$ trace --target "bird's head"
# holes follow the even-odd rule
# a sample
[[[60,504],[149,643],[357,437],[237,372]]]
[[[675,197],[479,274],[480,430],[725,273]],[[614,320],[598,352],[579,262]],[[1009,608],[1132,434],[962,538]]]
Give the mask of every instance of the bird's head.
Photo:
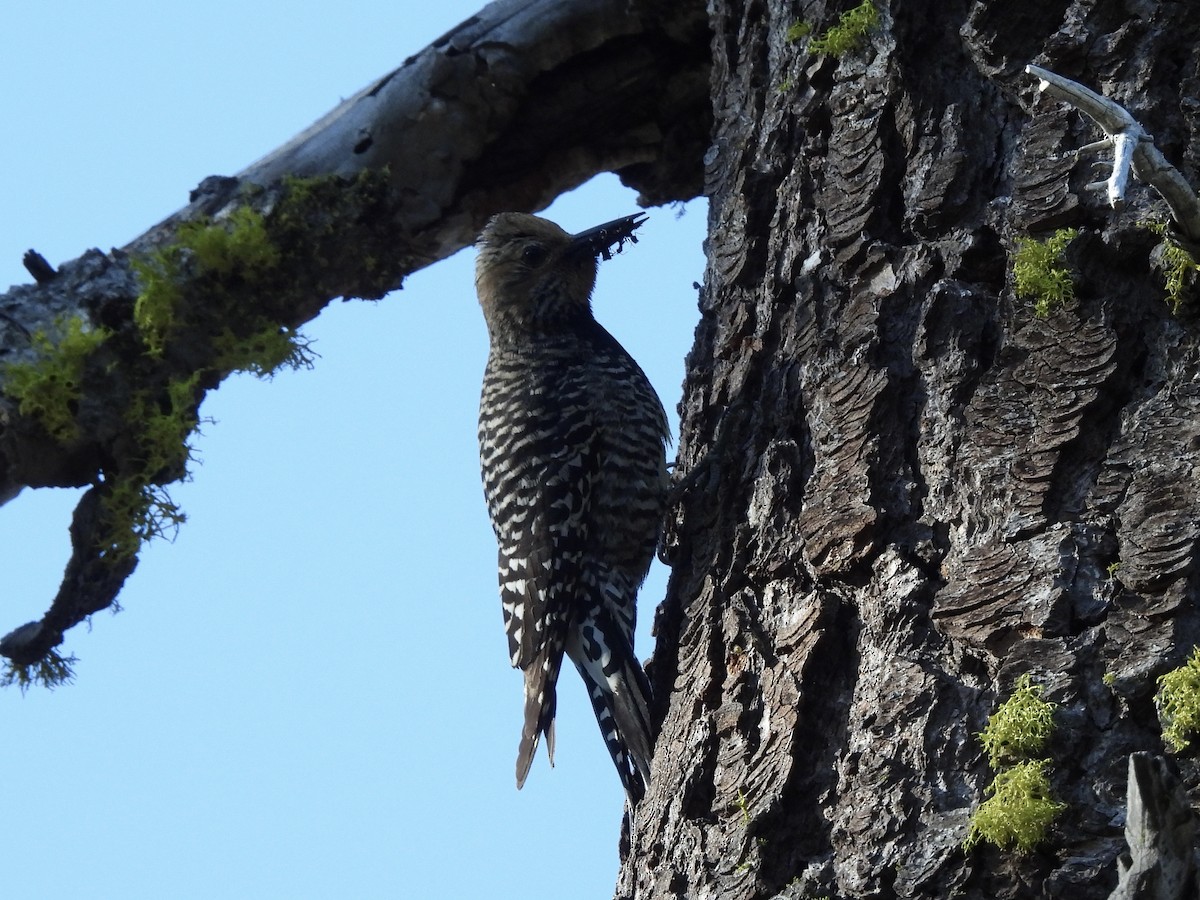
[[[634,214],[572,236],[550,220],[523,213],[500,213],[491,219],[477,240],[476,288],[493,343],[566,331],[591,318],[590,300],[595,281],[598,257],[610,258],[615,248],[618,252],[626,240],[637,242],[633,232],[644,220],[644,214]]]

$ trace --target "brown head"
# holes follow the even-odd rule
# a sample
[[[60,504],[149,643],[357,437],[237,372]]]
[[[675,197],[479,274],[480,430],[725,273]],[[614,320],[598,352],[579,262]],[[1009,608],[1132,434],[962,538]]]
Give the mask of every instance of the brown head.
[[[643,214],[634,214],[572,236],[547,219],[523,213],[500,213],[491,219],[477,240],[476,288],[493,344],[511,342],[537,335],[550,335],[567,331],[591,319],[590,300],[596,277],[597,257],[610,258],[615,244],[618,251],[626,240],[637,241],[632,232],[645,220]]]

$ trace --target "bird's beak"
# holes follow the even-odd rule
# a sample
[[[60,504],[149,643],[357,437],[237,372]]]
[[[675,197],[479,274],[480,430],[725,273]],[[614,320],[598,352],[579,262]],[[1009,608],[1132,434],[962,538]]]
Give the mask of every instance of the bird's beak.
[[[613,253],[621,250],[625,241],[638,242],[634,232],[646,219],[645,213],[638,213],[605,223],[572,236],[567,253],[580,256],[602,257],[606,260],[611,259]]]

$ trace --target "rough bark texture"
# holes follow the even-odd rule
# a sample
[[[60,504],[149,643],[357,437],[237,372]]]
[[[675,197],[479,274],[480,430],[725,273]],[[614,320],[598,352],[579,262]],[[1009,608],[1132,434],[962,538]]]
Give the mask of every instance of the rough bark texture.
[[[1154,235],[1138,225],[1163,205],[1138,183],[1119,214],[1082,186],[1097,178],[1071,151],[1099,137],[1076,111],[1038,97],[1023,67],[1031,61],[1100,90],[1131,110],[1192,184],[1200,184],[1200,21],[1187,3],[1109,0],[1026,3],[883,0],[879,25],[862,48],[839,59],[813,55],[786,31],[800,19],[826,30],[852,3],[713,0],[714,138],[706,159],[711,231],[701,319],[685,385],[680,470],[694,474],[667,534],[674,579],[659,617],[652,675],[665,715],[650,788],[631,825],[617,896],[644,898],[891,897],[1105,897],[1116,887],[1130,752],[1163,750],[1153,699],[1156,676],[1178,665],[1200,637],[1200,378],[1196,298],[1176,316],[1165,301]],[[1058,705],[1047,755],[1053,794],[1069,806],[1033,853],[963,848],[972,814],[992,776],[976,733],[1024,672]],[[1017,237],[1063,226],[1081,230],[1069,251],[1078,300],[1043,320],[1013,291],[1007,257]],[[1194,759],[1177,760],[1182,785],[1195,799],[1200,773]]]
[[[1193,184],[1200,184],[1200,21],[1188,4],[1163,0],[950,0],[877,0],[882,19],[863,47],[839,59],[809,53],[810,38],[787,39],[798,19],[826,30],[851,1],[711,0],[712,140],[707,153],[707,38],[696,6],[672,2],[507,0],[492,5],[239,177],[206,179],[187,207],[120,253],[92,252],[54,272],[33,260],[38,283],[0,296],[0,349],[6,362],[28,358],[30,334],[64,314],[113,331],[87,367],[74,417],[81,437],[64,445],[7,399],[0,406],[0,497],[24,485],[90,485],[71,528],[77,555],[48,617],[9,634],[0,651],[27,663],[54,646],[72,623],[111,602],[133,561],[112,564],[96,546],[104,490],[137,455],[126,434],[132,399],[149,405],[196,376],[194,403],[226,373],[205,351],[203,306],[215,293],[283,328],[304,323],[335,295],[378,296],[414,269],[457,249],[494,210],[535,207],[600,170],[618,168],[654,202],[691,196],[701,183],[711,199],[709,264],[686,388],[679,469],[690,474],[666,536],[674,571],[652,672],[665,718],[648,793],[630,826],[619,897],[1105,897],[1117,887],[1130,753],[1163,752],[1153,687],[1200,638],[1200,378],[1197,298],[1176,315],[1163,300],[1158,237],[1139,225],[1162,205],[1136,184],[1119,214],[1081,188],[1095,178],[1070,152],[1097,136],[1075,111],[1038,99],[1022,68],[1031,61],[1104,91],[1134,113]],[[1048,755],[1053,793],[1069,807],[1032,854],[961,846],[991,775],[976,734],[1025,672],[1058,704]],[[272,270],[224,276],[183,263],[177,275],[182,327],[160,356],[149,358],[131,313],[139,289],[129,258],[173,243],[181,223],[246,202],[262,213],[281,260]],[[1070,250],[1079,299],[1043,321],[1013,292],[1006,259],[1018,236],[1068,225],[1081,230]],[[1137,834],[1168,823],[1167,856],[1194,830],[1181,803],[1150,796]],[[1142,782],[1196,795],[1200,775],[1195,759],[1179,759],[1177,779],[1155,762]],[[1122,891],[1159,880],[1151,856],[1133,849]],[[323,179],[299,190],[284,175]]]
[[[26,486],[92,486],[72,525],[73,556],[62,586],[44,620],[23,626],[0,641],[0,653],[19,665],[34,664],[61,641],[64,630],[112,603],[137,558],[114,559],[105,534],[113,485],[134,477],[158,486],[180,478],[187,453],[161,472],[138,473],[149,453],[131,434],[131,409],[169,408],[178,402],[181,384],[191,385],[190,411],[232,370],[215,350],[227,330],[243,341],[269,328],[295,329],[337,296],[376,298],[399,286],[406,275],[463,247],[500,210],[536,210],[599,172],[616,171],[649,205],[694,197],[702,187],[702,155],[710,131],[707,29],[701,4],[656,0],[499,0],[338,107],[304,133],[236,176],[207,178],[191,193],[189,205],[117,252],[91,251],[55,270],[31,252],[27,264],[38,282],[0,295],[0,364],[36,362],[41,355],[33,338],[39,331],[57,339],[71,317],[112,333],[71,380],[80,392],[70,410],[75,435],[65,440],[4,392],[7,371],[0,365],[0,503]],[[244,205],[263,215],[264,239],[276,253],[271,261],[206,268],[179,239],[187,223],[229,223],[231,212]],[[145,286],[134,265],[165,249],[176,254],[168,278],[176,295],[164,344],[154,353],[135,315],[136,299]]]
[[[1118,861],[1119,881],[1109,900],[1131,900],[1145,898],[1166,900],[1197,895],[1200,891],[1200,876],[1198,870],[1200,851],[1196,844],[1197,821],[1176,779],[1162,759],[1145,752],[1130,754],[1125,833],[1130,852],[1122,854]]]

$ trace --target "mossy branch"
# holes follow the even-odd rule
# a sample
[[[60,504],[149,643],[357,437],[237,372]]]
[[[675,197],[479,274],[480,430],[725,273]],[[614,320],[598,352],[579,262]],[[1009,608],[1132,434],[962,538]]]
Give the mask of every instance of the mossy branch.
[[[72,521],[72,558],[53,604],[40,621],[16,629],[0,642],[0,653],[22,665],[34,664],[61,642],[64,630],[112,603],[137,559],[127,548],[176,525],[178,512],[164,489],[186,474],[187,438],[178,439],[168,464],[156,473],[144,443],[161,447],[155,415],[172,420],[161,432],[184,432],[204,394],[232,370],[266,376],[283,366],[308,366],[313,356],[298,330],[336,297],[377,299],[399,287],[405,276],[466,246],[490,216],[503,209],[537,208],[602,171],[621,171],[650,204],[695,196],[703,189],[702,155],[710,129],[708,32],[703,8],[683,3],[650,16],[615,0],[576,9],[551,0],[533,0],[527,15],[512,17],[496,6],[485,8],[453,31],[453,53],[440,41],[384,73],[318,122],[238,174],[204,178],[182,208],[118,251],[90,251],[57,267],[34,267],[39,283],[10,289],[4,308],[30,312],[11,331],[22,340],[41,330],[57,345],[51,322],[60,313],[79,318],[81,332],[108,330],[112,334],[85,357],[90,379],[77,403],[69,393],[75,378],[49,379],[56,402],[41,399],[34,379],[0,397],[0,501],[28,486],[88,486]],[[511,135],[552,146],[565,127],[586,152],[541,156],[515,153]],[[596,89],[580,94],[540,75],[568,68]],[[191,409],[180,409],[170,392],[199,375]],[[6,348],[9,360],[27,362],[35,356],[19,341]],[[662,132],[664,118],[689,125]],[[606,115],[596,116],[596,97],[604,98]]]
[[[170,496],[168,484],[187,478],[193,437],[200,420],[198,410],[206,389],[231,372],[246,371],[267,378],[283,367],[308,367],[314,358],[305,338],[293,327],[273,323],[246,294],[283,289],[279,269],[286,256],[278,235],[292,233],[297,207],[281,201],[276,207],[275,235],[264,214],[244,205],[218,222],[196,221],[180,226],[178,239],[133,262],[142,286],[119,332],[90,325],[81,316],[59,321],[53,336],[37,332],[32,337],[34,357],[7,366],[5,386],[19,413],[40,424],[51,441],[71,445],[84,433],[78,422],[85,373],[91,371],[112,381],[110,408],[92,414],[112,416],[118,421],[105,427],[109,440],[98,459],[91,489],[80,503],[72,528],[73,558],[58,596],[43,620],[14,630],[0,642],[0,652],[10,659],[8,682],[20,685],[61,683],[70,667],[53,651],[64,631],[97,609],[110,606],[147,540],[175,535],[186,516]],[[298,185],[310,199],[312,185]]]
[[[20,414],[36,418],[54,440],[63,444],[72,444],[80,438],[77,416],[82,396],[85,370],[94,352],[112,334],[107,329],[95,327],[76,316],[56,320],[52,334],[42,330],[34,332],[31,338],[34,355],[32,360],[9,364],[5,368],[5,391],[16,401]]]
[[[31,685],[51,689],[74,681],[74,671],[73,667],[77,660],[74,656],[63,656],[51,650],[37,660],[30,663],[19,663],[11,659],[6,660],[3,672],[0,675],[0,687],[9,687],[15,685],[24,693]]]

